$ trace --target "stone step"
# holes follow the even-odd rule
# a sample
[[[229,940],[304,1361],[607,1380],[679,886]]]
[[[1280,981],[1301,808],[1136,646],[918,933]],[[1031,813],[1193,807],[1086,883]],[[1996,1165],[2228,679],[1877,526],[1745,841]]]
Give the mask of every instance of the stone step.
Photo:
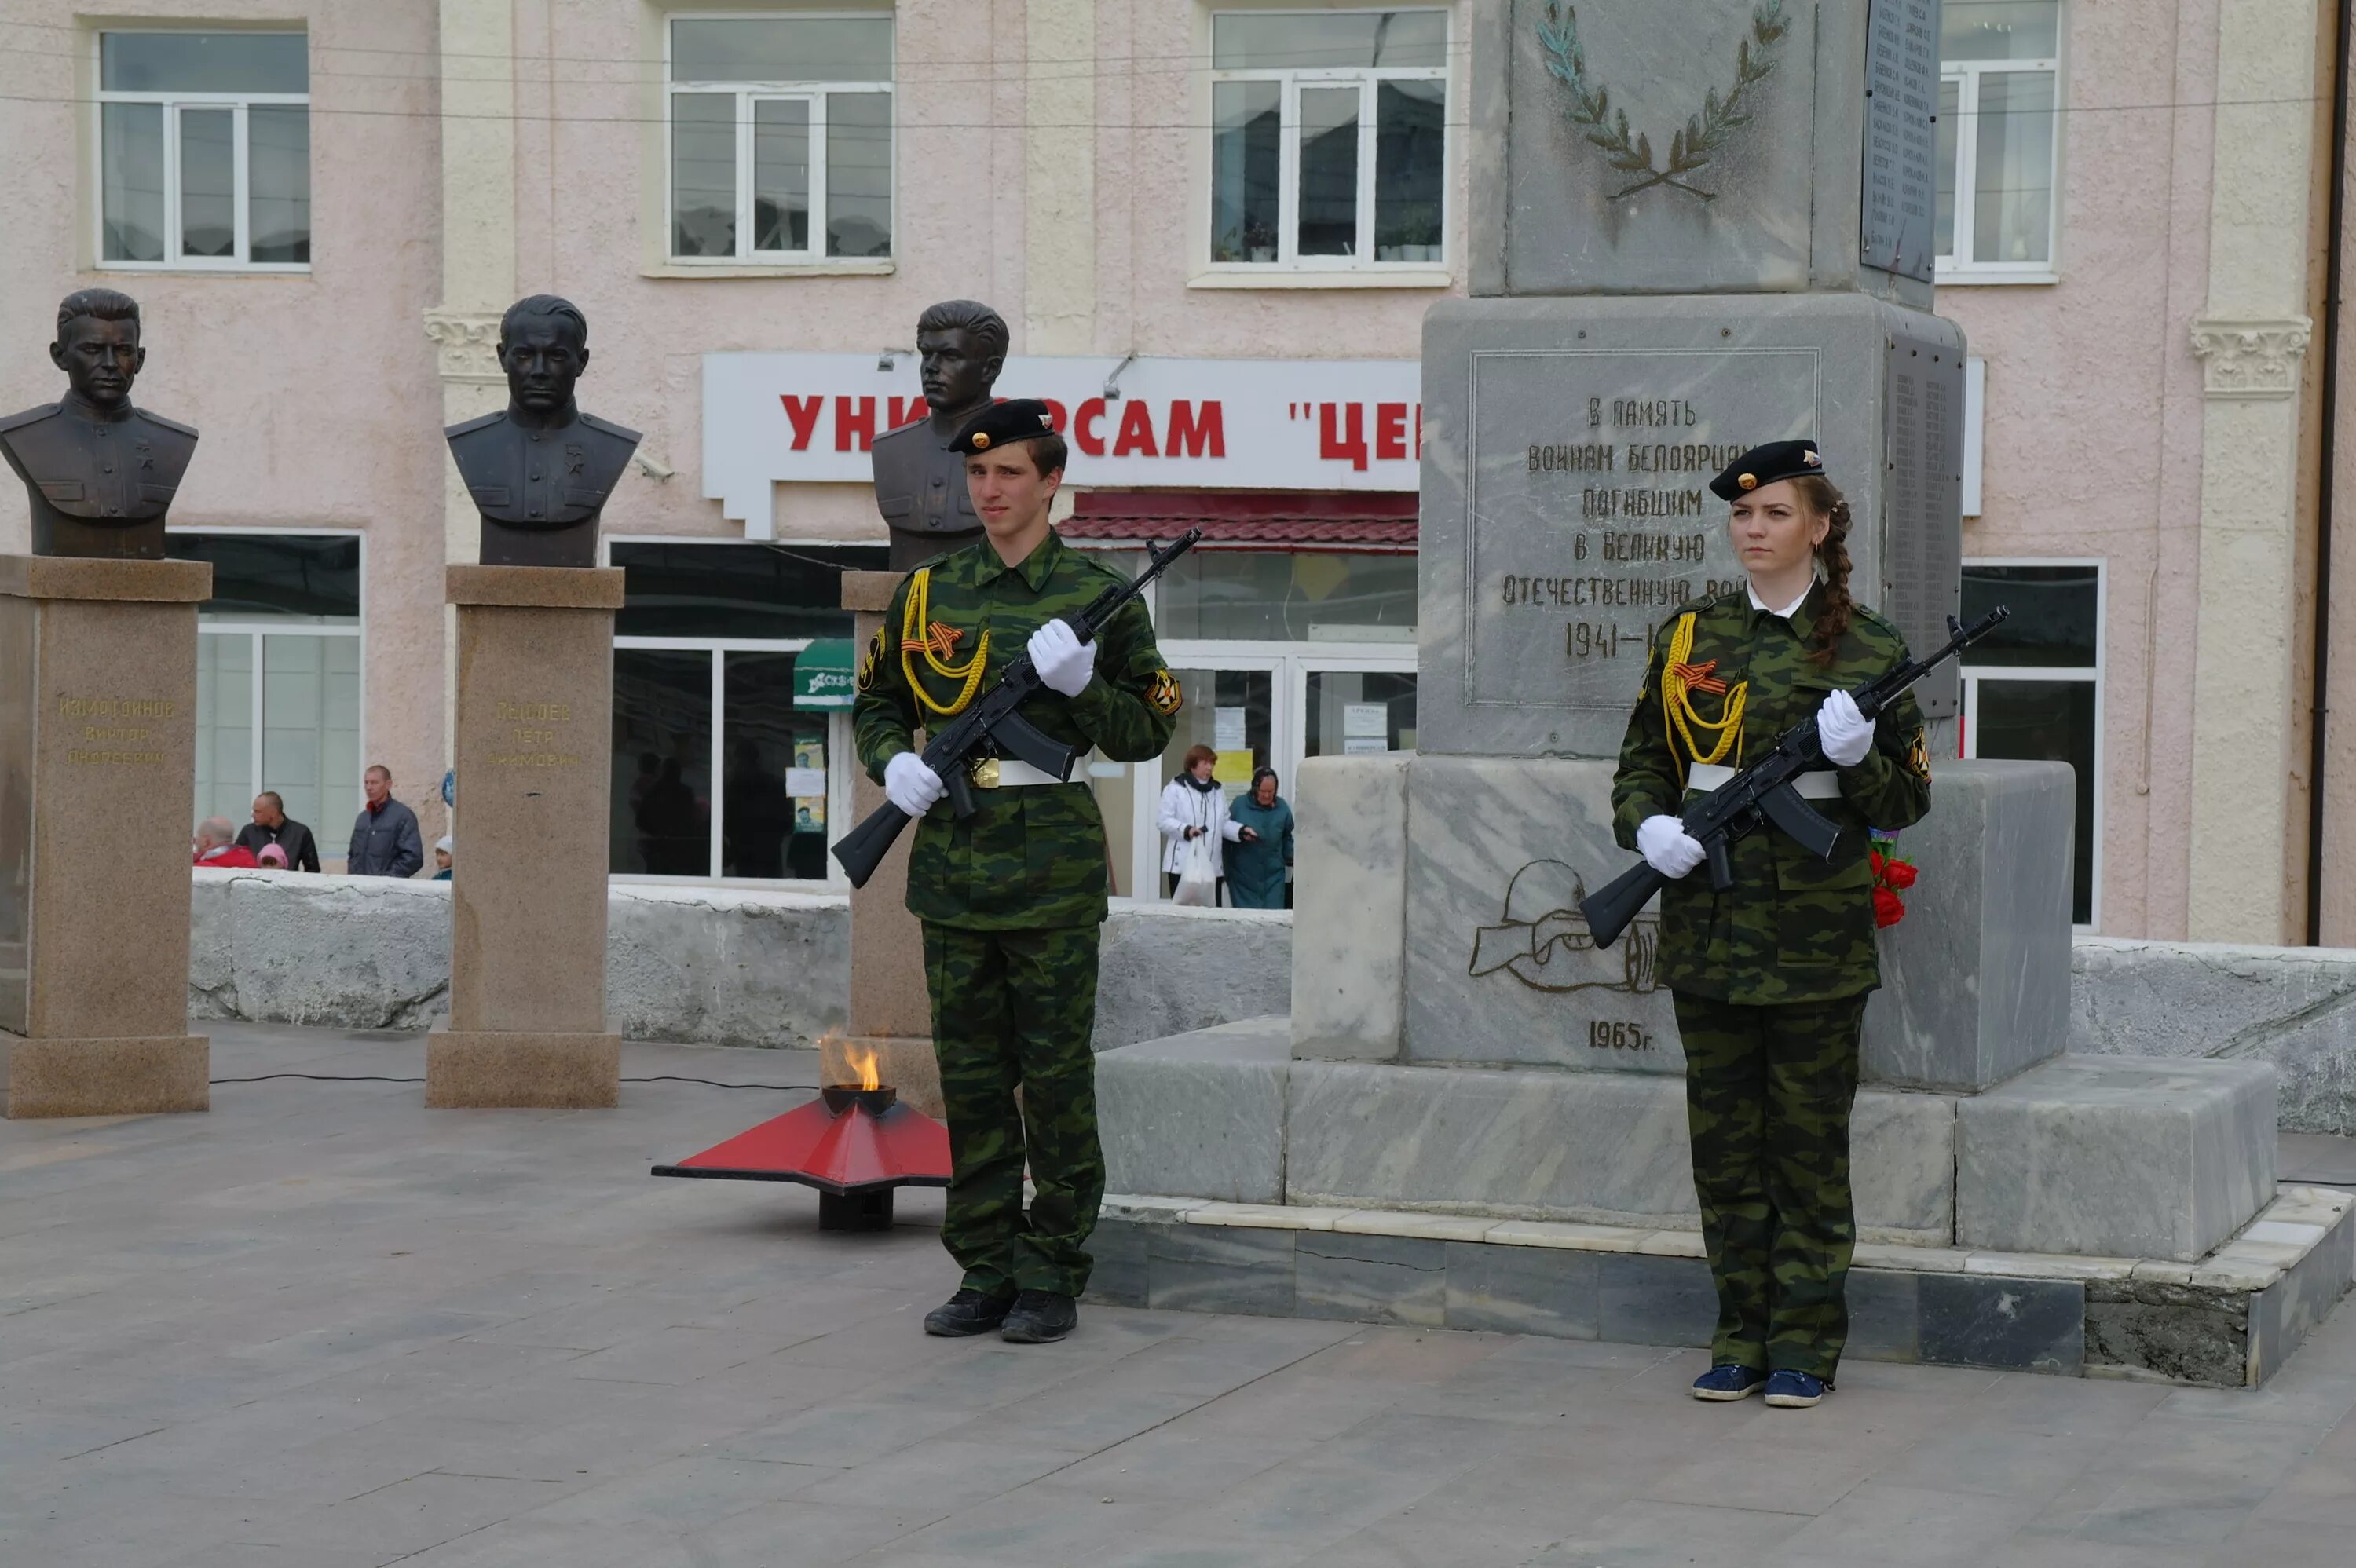
[[[1162,1309],[1326,1318],[1640,1343],[1707,1346],[1717,1309],[1698,1235],[1687,1232],[1333,1206],[1236,1203],[1182,1197],[1108,1196],[1089,1248],[1096,1257],[1091,1299]],[[2264,1382],[2347,1290],[2356,1265],[2356,1194],[2287,1184],[2240,1235],[2196,1262],[1860,1244],[1849,1279],[1850,1358],[2254,1388]]]

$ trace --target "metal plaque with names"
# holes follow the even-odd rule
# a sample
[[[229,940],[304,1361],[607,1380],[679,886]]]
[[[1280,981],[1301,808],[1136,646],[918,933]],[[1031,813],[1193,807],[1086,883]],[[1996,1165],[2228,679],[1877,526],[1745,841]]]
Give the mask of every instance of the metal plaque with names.
[[[1954,345],[1899,333],[1888,338],[1883,443],[1888,469],[1884,489],[1879,591],[1873,601],[1895,622],[1912,651],[1933,649],[1946,639],[1945,617],[1960,613],[1961,528],[1960,522],[1964,362]],[[1914,688],[1924,717],[1942,720],[1961,711],[1959,666],[1950,661]]]
[[[1871,0],[1868,19],[1865,125],[1862,155],[1859,253],[1864,264],[1922,282],[1933,281],[1934,255],[1936,118],[1939,83],[1939,0]]]
[[[1751,444],[1815,433],[1820,405],[1822,355],[1813,347],[1736,347],[1695,349],[1479,350],[1472,355],[1468,425],[1475,433],[1463,561],[1465,699],[1470,708],[1569,709],[1623,719],[1646,662],[1652,629],[1681,603],[1743,582],[1726,529],[1727,507],[1708,491],[1709,479]]]

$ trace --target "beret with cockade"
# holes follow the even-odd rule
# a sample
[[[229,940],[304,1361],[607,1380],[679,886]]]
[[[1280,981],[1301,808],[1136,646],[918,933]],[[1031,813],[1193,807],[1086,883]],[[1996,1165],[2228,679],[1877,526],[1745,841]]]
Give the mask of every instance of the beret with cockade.
[[[1825,476],[1825,466],[1816,443],[1812,440],[1791,440],[1767,443],[1749,450],[1710,482],[1709,489],[1721,499],[1731,502],[1742,495],[1767,484],[1804,475]]]
[[[1054,433],[1051,411],[1045,401],[1031,399],[1018,399],[995,403],[967,422],[949,444],[950,451],[969,454],[984,452],[997,444]]]

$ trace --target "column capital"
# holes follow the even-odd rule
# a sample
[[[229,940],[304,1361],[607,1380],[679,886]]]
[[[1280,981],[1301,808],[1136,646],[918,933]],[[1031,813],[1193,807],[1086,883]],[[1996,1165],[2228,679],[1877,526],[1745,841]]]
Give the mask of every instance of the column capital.
[[[2258,319],[2199,318],[2191,325],[2192,350],[2204,365],[2204,391],[2210,399],[2276,400],[2291,398],[2297,391],[2302,357],[2311,337],[2312,323],[2307,316]]]
[[[437,347],[437,369],[444,383],[484,384],[503,382],[506,377],[496,357],[501,315],[429,308],[423,315],[423,332]]]

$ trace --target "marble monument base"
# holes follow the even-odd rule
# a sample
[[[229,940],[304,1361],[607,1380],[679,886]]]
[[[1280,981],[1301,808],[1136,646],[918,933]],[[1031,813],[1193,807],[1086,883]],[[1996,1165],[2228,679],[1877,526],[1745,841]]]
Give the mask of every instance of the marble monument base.
[[[620,570],[522,566],[451,565],[447,597],[458,609],[455,744],[457,781],[450,1019],[429,1044],[428,1104],[612,1107],[618,1099],[618,1036],[607,1029],[605,989],[613,623],[624,595]]]
[[[460,1030],[437,1022],[428,1038],[425,1103],[433,1108],[613,1108],[618,1104],[621,1036],[617,1033]]]
[[[210,1107],[209,1037],[189,1035],[145,1038],[28,1039],[0,1033],[0,1083],[5,1085],[5,1115],[12,1118],[139,1115],[207,1111]]]
[[[197,605],[210,596],[211,567],[192,561],[0,556],[0,1032],[5,1112],[12,1118],[207,1110],[209,1043],[186,1030],[190,900],[188,828],[195,762]]]

